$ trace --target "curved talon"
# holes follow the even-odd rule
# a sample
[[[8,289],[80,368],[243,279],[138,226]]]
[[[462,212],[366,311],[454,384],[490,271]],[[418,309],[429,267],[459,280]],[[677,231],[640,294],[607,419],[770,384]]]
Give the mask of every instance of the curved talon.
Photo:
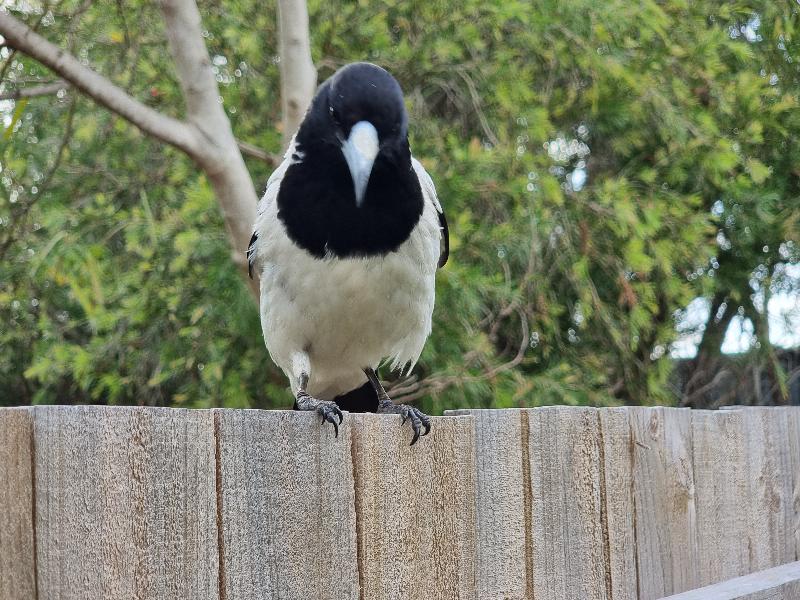
[[[401,427],[410,419],[413,432],[412,440],[410,445],[412,446],[418,441],[421,436],[428,435],[431,429],[431,425],[430,418],[416,408],[411,406],[399,404],[395,405],[389,401],[380,403],[377,413],[390,414],[398,414],[401,418]]]
[[[338,439],[338,428],[343,422],[343,415],[340,409],[333,401],[319,400],[302,391],[297,392],[295,408],[298,410],[315,411],[320,415],[322,426],[326,421],[334,425],[335,435]],[[338,423],[336,418],[338,416]]]
[[[418,427],[414,427],[414,433],[410,446],[413,446],[418,440],[420,436],[419,428]]]
[[[425,429],[424,433],[421,435],[425,436],[428,435],[431,429],[431,426],[430,421],[428,418],[424,418],[422,421],[423,424]]]
[[[335,433],[335,437],[338,438],[338,429],[339,423],[338,425],[335,418],[335,413],[332,411],[328,412],[326,411],[323,418],[323,422],[326,421],[330,422],[334,427]]]
[[[413,446],[418,440],[420,436],[420,429],[421,421],[419,417],[415,413],[413,409],[408,412],[412,422],[412,427],[414,434],[411,444],[409,444]]]

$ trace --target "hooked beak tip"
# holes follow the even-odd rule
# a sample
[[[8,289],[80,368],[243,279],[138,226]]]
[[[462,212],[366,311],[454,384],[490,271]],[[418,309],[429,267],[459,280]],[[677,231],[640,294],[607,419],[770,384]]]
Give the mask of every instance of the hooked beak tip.
[[[363,204],[367,187],[374,162],[379,150],[378,133],[374,126],[367,121],[360,121],[352,127],[349,136],[342,144],[342,151],[349,168],[354,185],[355,201],[358,208]]]

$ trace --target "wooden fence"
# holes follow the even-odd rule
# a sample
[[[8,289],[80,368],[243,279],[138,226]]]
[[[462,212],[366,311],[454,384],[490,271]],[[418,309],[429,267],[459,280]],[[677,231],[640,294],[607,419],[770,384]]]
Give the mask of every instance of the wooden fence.
[[[214,410],[102,407],[38,407],[0,410],[0,598],[11,600],[63,598],[129,598],[427,600],[450,599],[491,600],[656,599],[797,560],[800,549],[800,408],[753,408],[715,412],[662,408],[568,408],[460,411],[434,420],[431,434],[410,449],[408,426],[401,428],[398,416],[348,415],[338,438],[313,415],[288,411]]]

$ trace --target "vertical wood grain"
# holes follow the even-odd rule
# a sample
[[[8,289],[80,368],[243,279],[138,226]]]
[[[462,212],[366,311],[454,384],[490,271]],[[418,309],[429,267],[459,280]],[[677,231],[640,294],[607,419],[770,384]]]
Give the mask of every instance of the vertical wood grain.
[[[550,407],[536,409],[466,411],[470,415],[434,418],[432,433],[410,448],[410,428],[392,415],[347,415],[338,438],[313,415],[289,411],[207,411],[114,407],[38,407],[34,409],[0,409],[0,599],[43,598],[161,599],[183,597],[211,599],[529,600],[632,599],[648,600],[722,581],[796,559],[800,541],[800,408],[750,408],[720,411],[690,411],[686,409]],[[788,581],[741,598],[779,600],[800,594],[796,582]],[[735,590],[736,581],[715,590]]]
[[[287,411],[259,411],[221,410],[216,413],[220,463],[222,545],[225,598],[229,600],[253,600],[270,599],[359,600],[359,582],[356,549],[355,497],[351,454],[351,440],[354,424],[347,413],[337,439],[330,424],[322,425],[316,414]]]
[[[525,517],[527,505],[530,501],[530,490],[523,467],[523,411],[507,409],[448,411],[445,413],[471,415],[474,419],[476,450],[476,476],[475,487],[477,595],[480,600],[522,600],[526,598],[528,549]]]
[[[630,413],[633,439],[633,471],[638,573],[641,600],[650,600],[691,589],[699,585],[697,544],[696,495],[693,461],[691,410],[658,407],[646,408],[632,409]]]
[[[0,597],[4,600],[29,600],[35,598],[35,554],[33,521],[32,448],[33,422],[31,409],[21,408],[0,408]]]
[[[747,444],[745,449],[748,492],[746,505],[741,508],[747,513],[749,559],[748,572],[759,571],[793,561],[795,557],[794,539],[792,525],[794,519],[792,493],[793,475],[791,469],[789,435],[789,414],[787,410],[775,407],[743,408],[743,420]]]
[[[604,514],[603,524],[606,540],[608,577],[610,585],[610,597],[614,600],[638,600],[637,586],[635,512],[633,489],[632,437],[630,424],[631,412],[638,409],[624,408],[610,408],[598,411],[600,422],[602,446],[602,510]]]
[[[608,597],[606,577],[606,556],[601,518],[601,490],[600,433],[597,408],[547,407],[528,410],[530,478],[532,504],[531,511],[532,581],[534,597],[538,600],[604,600]]]
[[[146,408],[74,407],[39,407],[35,408],[37,569],[39,598],[131,599],[218,598],[218,579],[213,420],[209,411]]]
[[[353,414],[348,416],[353,428],[353,460],[355,479],[359,565],[363,598],[381,600],[477,600],[475,585],[475,448],[472,418],[467,416],[432,418],[432,432],[410,448],[411,431],[409,425],[401,426],[400,416]]]
[[[791,493],[790,500],[790,509],[791,520],[788,533],[792,537],[794,546],[794,560],[800,560],[800,407],[788,407],[783,409],[787,414],[788,443],[786,443],[789,459]]]
[[[748,539],[748,518],[747,511],[749,490],[747,468],[747,439],[744,422],[744,412],[740,410],[715,411],[695,410],[692,415],[693,460],[697,525],[699,580],[697,586],[707,585],[749,573],[750,555]]]

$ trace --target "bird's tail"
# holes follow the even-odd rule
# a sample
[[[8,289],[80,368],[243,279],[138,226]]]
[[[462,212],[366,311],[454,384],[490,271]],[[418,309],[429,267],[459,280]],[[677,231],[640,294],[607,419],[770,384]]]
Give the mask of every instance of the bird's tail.
[[[365,382],[363,385],[348,392],[335,397],[334,400],[342,410],[352,412],[376,412],[378,407],[378,396],[370,382]]]

